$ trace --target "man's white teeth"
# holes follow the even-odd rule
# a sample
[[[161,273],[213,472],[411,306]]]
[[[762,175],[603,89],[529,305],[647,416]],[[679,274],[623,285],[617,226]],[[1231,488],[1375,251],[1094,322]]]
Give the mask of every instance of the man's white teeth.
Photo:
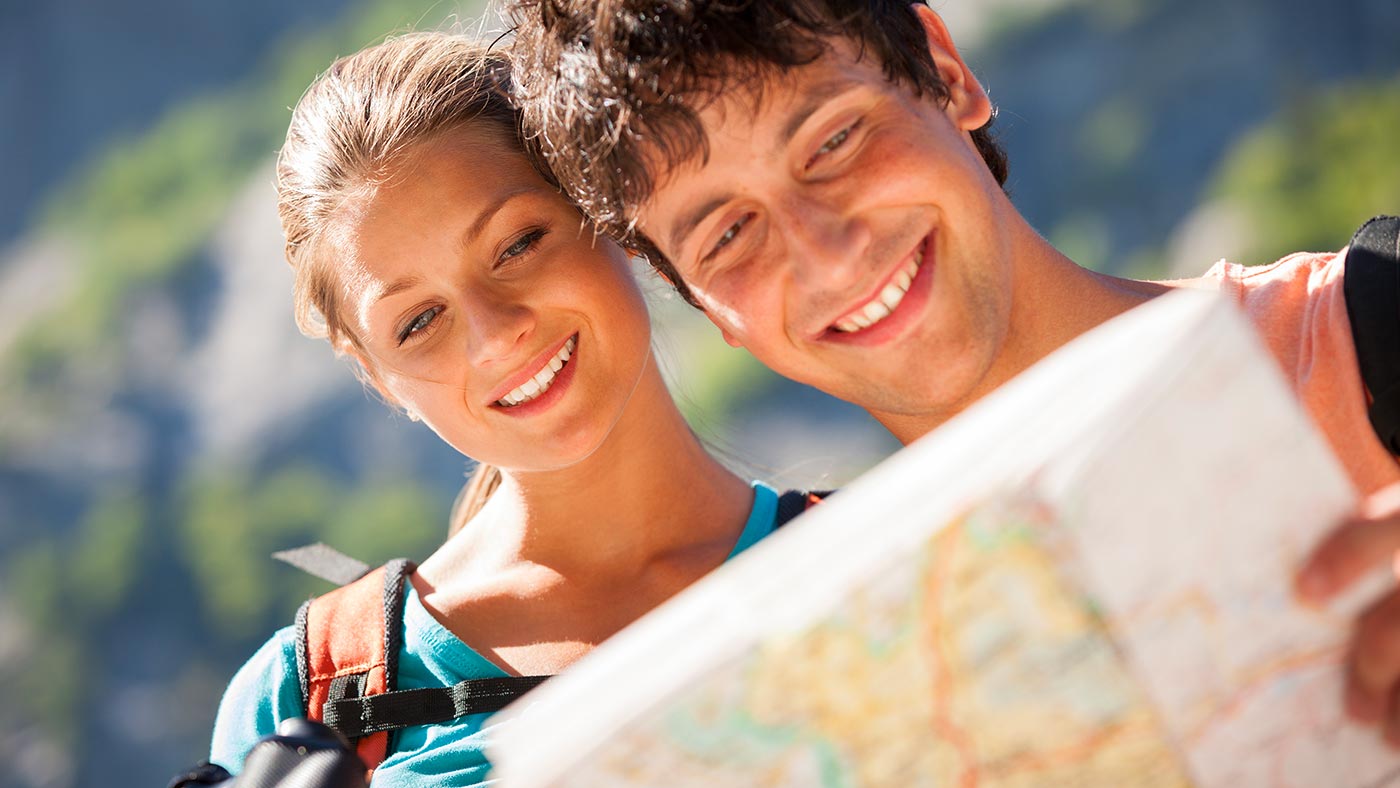
[[[499,400],[497,404],[506,407],[520,405],[537,397],[549,389],[557,373],[569,361],[576,346],[576,338],[570,337],[557,354],[550,359],[534,376]]]
[[[863,330],[882,320],[894,311],[903,300],[922,262],[922,249],[919,249],[875,298],[860,309],[853,312],[835,323],[835,328],[843,332],[853,332]]]

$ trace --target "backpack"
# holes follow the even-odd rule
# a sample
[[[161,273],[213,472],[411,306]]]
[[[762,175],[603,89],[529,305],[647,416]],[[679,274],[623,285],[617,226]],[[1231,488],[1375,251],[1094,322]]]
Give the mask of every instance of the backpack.
[[[444,723],[470,714],[495,713],[551,676],[511,676],[465,680],[451,687],[397,690],[397,659],[402,644],[405,585],[416,564],[406,559],[395,559],[375,569],[320,543],[274,554],[276,558],[342,587],[303,603],[295,618],[297,672],[306,716],[337,731],[347,739],[371,773],[392,751],[390,735],[406,727]],[[791,490],[779,495],[774,526],[775,530],[823,499],[830,492]]]
[[[1364,224],[1354,236],[1347,254],[1343,284],[1345,301],[1363,382],[1371,397],[1368,414],[1372,426],[1384,446],[1393,454],[1400,454],[1400,217],[1377,216]]]

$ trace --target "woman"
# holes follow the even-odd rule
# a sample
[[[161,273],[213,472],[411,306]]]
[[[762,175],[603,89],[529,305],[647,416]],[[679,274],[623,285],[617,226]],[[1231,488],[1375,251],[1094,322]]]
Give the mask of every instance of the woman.
[[[295,279],[298,325],[354,358],[377,391],[463,453],[490,465],[475,482],[472,520],[409,577],[397,687],[449,686],[472,677],[556,674],[612,634],[773,530],[777,493],[736,477],[707,454],[673,404],[651,353],[648,315],[622,248],[593,234],[570,203],[532,166],[505,94],[508,62],[462,37],[416,33],[389,41],[337,62],[299,101],[278,166],[279,208]],[[236,676],[223,699],[215,729],[212,761],[235,770],[255,738],[270,733],[281,719],[305,715],[295,663],[295,637],[290,627],[276,634]],[[376,774],[376,784],[473,785],[484,779],[488,768],[482,749],[488,714],[402,730]]]

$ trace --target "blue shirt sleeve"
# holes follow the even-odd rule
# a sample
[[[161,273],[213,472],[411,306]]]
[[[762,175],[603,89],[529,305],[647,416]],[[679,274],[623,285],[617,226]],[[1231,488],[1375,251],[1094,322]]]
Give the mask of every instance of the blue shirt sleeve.
[[[239,772],[247,753],[258,740],[274,733],[277,725],[284,719],[303,716],[301,690],[296,667],[294,627],[288,627],[278,631],[261,647],[235,675],[221,700],[213,731],[210,760],[235,774]]]

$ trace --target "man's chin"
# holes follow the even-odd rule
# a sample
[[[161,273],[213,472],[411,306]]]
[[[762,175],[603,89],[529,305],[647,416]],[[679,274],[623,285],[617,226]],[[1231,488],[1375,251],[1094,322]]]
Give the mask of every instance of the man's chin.
[[[830,395],[860,407],[874,414],[889,414],[893,416],[913,418],[925,416],[936,409],[940,397],[920,387],[911,385],[907,380],[891,380],[872,375],[854,386],[843,387],[839,390],[825,391]]]

